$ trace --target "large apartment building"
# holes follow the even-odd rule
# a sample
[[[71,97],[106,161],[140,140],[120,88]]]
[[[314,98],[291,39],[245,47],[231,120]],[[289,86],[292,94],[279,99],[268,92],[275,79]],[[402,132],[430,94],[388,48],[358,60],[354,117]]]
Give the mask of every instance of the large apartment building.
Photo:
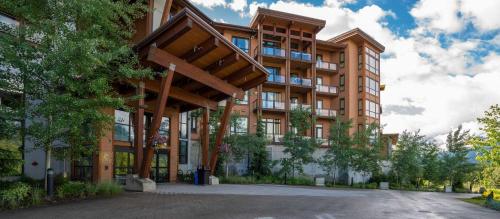
[[[380,54],[386,48],[366,33],[357,28],[325,40],[317,40],[317,34],[325,27],[326,21],[267,9],[259,8],[248,26],[215,22],[186,0],[149,0],[147,5],[155,10],[136,22],[136,33],[131,42],[146,64],[156,69],[166,70],[169,66],[160,61],[169,58],[159,50],[157,56],[151,56],[151,46],[164,46],[163,50],[177,57],[176,61],[199,72],[203,80],[191,77],[187,72],[173,79],[174,92],[168,95],[169,100],[157,131],[169,138],[168,146],[154,151],[150,177],[159,182],[177,180],[177,171],[192,171],[200,165],[208,165],[208,144],[204,132],[208,131],[204,118],[191,116],[192,109],[202,107],[213,110],[214,102],[225,107],[227,98],[236,96],[227,92],[228,87],[245,91],[232,106],[232,113],[239,113],[239,127],[229,127],[225,134],[255,133],[258,118],[262,119],[269,144],[267,148],[271,159],[277,160],[283,157],[282,137],[290,128],[290,111],[297,107],[310,108],[315,123],[306,135],[323,141],[322,149],[315,153],[318,157],[328,146],[328,136],[330,125],[337,119],[349,119],[353,121],[351,134],[371,123],[380,123]],[[137,116],[142,106],[140,102],[128,104],[137,108],[137,112],[127,112],[120,109],[108,109],[109,114],[115,117],[114,128],[99,145],[99,152],[89,159],[69,164],[56,163],[52,166],[59,172],[70,170],[72,177],[92,179],[96,181],[112,179],[123,180],[125,175],[140,170],[138,164],[146,153],[145,142],[138,140],[134,136],[147,136],[150,130],[156,108],[143,109],[144,118]],[[43,151],[31,151],[25,153],[24,173],[37,178],[43,177]],[[156,81],[130,81],[136,88],[142,86],[142,93],[160,99],[159,84],[160,78]],[[118,90],[127,92],[123,95],[141,91],[126,85],[120,85]],[[313,175],[321,172],[317,166],[306,167],[306,173]],[[233,168],[236,173],[244,173],[245,164],[238,164]],[[225,86],[219,87],[204,81],[205,77]],[[145,102],[153,107],[155,99],[146,97]],[[12,17],[3,16],[1,20],[12,21]],[[267,72],[267,79],[263,76],[262,71]],[[211,75],[203,76],[208,71]]]

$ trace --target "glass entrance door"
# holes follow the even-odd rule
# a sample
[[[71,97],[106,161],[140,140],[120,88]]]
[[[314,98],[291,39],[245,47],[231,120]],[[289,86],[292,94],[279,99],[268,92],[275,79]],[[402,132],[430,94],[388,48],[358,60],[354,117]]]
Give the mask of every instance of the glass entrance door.
[[[153,180],[158,183],[167,182],[168,182],[169,175],[168,170],[169,170],[168,151],[163,149],[160,149],[155,152],[152,162],[151,167],[150,178]]]

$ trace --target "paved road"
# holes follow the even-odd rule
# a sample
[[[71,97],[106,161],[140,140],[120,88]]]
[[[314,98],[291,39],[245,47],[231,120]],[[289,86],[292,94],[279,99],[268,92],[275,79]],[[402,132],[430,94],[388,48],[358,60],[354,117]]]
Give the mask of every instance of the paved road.
[[[129,193],[113,198],[82,201],[52,206],[32,208],[12,211],[0,212],[0,218],[138,218],[252,218],[272,219],[277,218],[303,218],[322,219],[345,218],[473,218],[500,218],[500,213],[495,211],[460,201],[456,198],[471,196],[466,194],[455,194],[412,192],[372,190],[339,190],[305,187],[297,187],[266,185],[226,185],[199,187],[187,185],[160,185],[156,193]]]

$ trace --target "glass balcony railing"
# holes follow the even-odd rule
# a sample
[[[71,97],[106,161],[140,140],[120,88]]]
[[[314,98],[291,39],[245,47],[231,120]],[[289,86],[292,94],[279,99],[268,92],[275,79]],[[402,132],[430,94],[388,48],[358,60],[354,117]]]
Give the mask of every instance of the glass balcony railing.
[[[327,117],[334,117],[336,116],[336,112],[335,110],[327,109],[316,109],[316,113],[318,116]]]
[[[290,109],[296,109],[300,107],[306,109],[310,109],[311,107],[311,105],[305,104],[291,103],[290,105]]]
[[[316,68],[321,69],[327,70],[331,70],[333,71],[337,70],[337,67],[335,63],[331,63],[323,61],[317,61],[316,64]]]
[[[281,83],[285,83],[285,77],[281,75],[275,75],[271,74],[269,75],[268,76],[267,80],[268,82]]]
[[[319,92],[332,94],[336,94],[337,92],[337,87],[333,86],[321,85],[316,85],[316,91]]]
[[[311,54],[307,53],[300,52],[296,51],[291,51],[291,55],[290,53],[291,59],[303,61],[310,61],[308,62],[312,61],[312,57]]]
[[[285,109],[285,105],[284,102],[277,101],[263,100],[262,103],[262,108],[265,109],[274,109],[283,110]]]
[[[312,86],[312,82],[311,79],[306,78],[292,77],[290,79],[290,83],[296,85],[308,86]]]
[[[267,47],[263,46],[262,49],[262,54],[264,55],[280,57],[286,57],[286,50],[279,48],[271,47]]]

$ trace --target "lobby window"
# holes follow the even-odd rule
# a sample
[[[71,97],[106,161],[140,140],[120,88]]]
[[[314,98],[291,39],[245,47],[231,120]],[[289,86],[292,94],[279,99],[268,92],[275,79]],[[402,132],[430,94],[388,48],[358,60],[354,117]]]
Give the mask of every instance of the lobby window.
[[[187,164],[188,158],[188,141],[186,140],[180,140],[179,143],[179,164]]]
[[[322,139],[323,137],[323,125],[321,124],[317,124],[315,128],[316,134],[316,138],[318,139]]]
[[[248,118],[246,117],[238,117],[236,120],[236,121],[231,122],[230,130],[230,134],[232,135],[236,134],[237,135],[242,135],[247,134],[248,124]]]
[[[125,178],[127,174],[131,174],[133,171],[134,159],[134,155],[132,151],[131,152],[132,148],[122,147],[115,147],[114,157],[113,174],[114,177],[117,182],[121,184],[125,184]]]
[[[362,116],[363,114],[363,103],[362,99],[358,99],[358,116]]]
[[[273,140],[275,142],[279,141],[279,139],[277,139],[280,134],[280,119],[264,118],[262,120],[264,127],[264,132],[268,138],[269,139]]]
[[[376,81],[368,77],[366,77],[366,82],[365,84],[366,88],[366,92],[376,96],[380,95],[379,94],[379,83]]]
[[[344,98],[340,98],[339,102],[340,108],[340,114],[343,115],[345,114],[345,100]]]
[[[376,103],[368,100],[366,100],[366,116],[368,116],[374,118],[379,118],[379,104]]]
[[[158,131],[161,137],[168,137],[169,135],[170,126],[169,119],[168,117],[163,117]],[[145,113],[144,118],[144,134],[143,139],[145,143],[147,134],[150,132],[150,129],[152,121],[153,118],[151,113]],[[143,145],[146,146],[145,144]]]
[[[359,47],[358,50],[358,70],[361,70],[362,68],[363,59],[362,52],[362,47]]]
[[[133,127],[131,123],[131,114],[128,112],[120,110],[115,110],[115,116],[114,114],[115,122],[114,127],[113,138],[114,140],[123,141],[129,141],[129,142],[133,141],[134,137]]]
[[[344,52],[340,52],[339,57],[339,64],[342,69],[345,65],[345,54]]]
[[[339,82],[339,87],[341,91],[344,91],[345,87],[345,75],[340,75]]]
[[[379,65],[380,59],[379,54],[368,48],[366,48],[366,69],[373,73],[378,74],[379,74]]]
[[[248,38],[238,37],[232,37],[232,43],[235,45],[239,48],[246,53],[249,53],[249,40]]]

